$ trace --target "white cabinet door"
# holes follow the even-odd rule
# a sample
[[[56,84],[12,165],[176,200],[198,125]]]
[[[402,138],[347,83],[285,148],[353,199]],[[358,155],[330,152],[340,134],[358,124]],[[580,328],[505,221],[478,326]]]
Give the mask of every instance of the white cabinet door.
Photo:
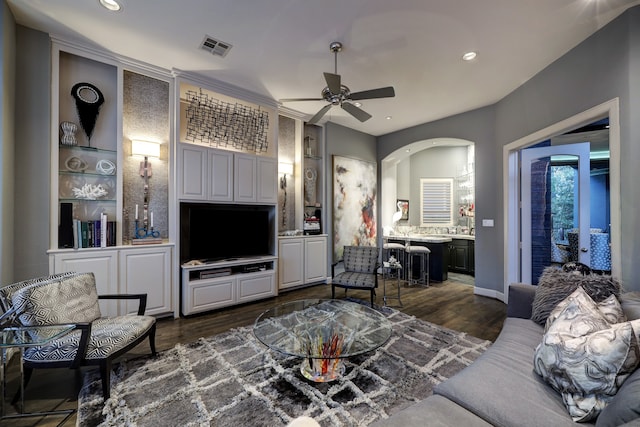
[[[215,201],[232,201],[234,196],[233,191],[233,153],[214,149],[210,149],[208,156],[209,171],[208,188],[208,199]]]
[[[179,192],[178,197],[181,199],[206,200],[208,194],[207,185],[207,178],[208,172],[207,168],[208,156],[208,149],[205,147],[199,147],[192,144],[181,144],[179,146],[178,160],[179,174]]]
[[[118,286],[118,270],[117,261],[118,263],[117,251],[102,250],[98,251],[69,252],[53,254],[53,270],[51,274],[67,272],[92,272],[95,276],[97,291],[99,295],[112,294],[116,294],[120,293]],[[103,316],[116,316],[120,314],[118,308],[118,302],[109,300],[100,300],[100,307]]]
[[[171,285],[171,248],[166,247],[128,249],[120,251],[120,280],[121,292],[129,294],[147,294],[147,304],[145,314],[150,315],[164,315],[173,313]],[[137,312],[138,306],[138,300],[121,302],[123,313],[128,314]]]
[[[304,279],[305,283],[317,282],[326,280],[327,274],[327,238],[324,236],[320,237],[308,237],[305,239],[304,258]]]
[[[238,297],[238,302],[245,302],[263,298],[275,295],[275,284],[273,271],[268,273],[243,274],[237,275]]]
[[[278,265],[279,289],[283,289],[304,284],[303,258],[304,250],[303,238],[283,238],[279,240]]]
[[[237,202],[257,202],[256,179],[256,156],[252,155],[238,154],[236,153],[234,157],[234,200]]]
[[[190,281],[182,286],[182,314],[188,315],[211,310],[222,307],[233,305],[236,301],[236,279],[233,275],[222,278]]]
[[[277,203],[277,199],[278,193],[277,194],[278,165],[276,159],[273,158],[257,157],[257,190],[258,188],[257,197],[257,201],[261,203]]]

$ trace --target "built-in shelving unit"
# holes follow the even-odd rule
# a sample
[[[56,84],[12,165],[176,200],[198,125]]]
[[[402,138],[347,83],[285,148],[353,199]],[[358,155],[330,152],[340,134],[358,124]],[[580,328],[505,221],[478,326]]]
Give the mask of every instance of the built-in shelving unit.
[[[222,207],[230,213],[237,209],[239,218],[242,212],[255,209],[268,213],[269,221],[255,238],[267,239],[268,255],[242,256],[212,262],[206,259],[190,260],[188,233],[182,233],[179,241],[181,262],[181,314],[189,315],[277,295],[276,277],[277,271],[277,239],[276,212],[278,195],[277,129],[277,108],[236,98],[217,91],[200,81],[181,76],[177,80],[179,103],[177,161],[177,194],[180,205],[184,207],[192,203]],[[225,235],[229,235],[230,227],[245,227],[236,217],[234,224],[213,223],[200,225],[211,229],[201,230],[204,235],[221,235],[214,230],[226,226]],[[245,132],[229,138],[229,133],[241,131],[244,122],[248,125],[256,120],[266,125],[259,133]],[[179,209],[178,221],[181,231],[188,228],[186,210]],[[223,240],[210,242],[218,246],[217,255],[225,253],[225,244]],[[236,124],[223,133],[221,127],[238,119]],[[228,245],[228,250],[239,250],[237,245]]]
[[[278,286],[280,290],[290,289],[311,284],[326,282],[328,275],[327,253],[328,237],[324,232],[326,228],[324,210],[326,199],[324,187],[325,177],[325,161],[323,127],[307,124],[298,119],[281,117],[280,122],[282,126],[280,130],[279,157],[282,170],[279,171],[280,190],[278,211],[287,216],[279,223],[280,235],[278,242]]]
[[[95,273],[98,294],[129,293],[146,293],[148,297],[147,314],[160,316],[178,314],[173,284],[177,275],[172,269],[173,249],[169,224],[169,167],[171,152],[172,83],[172,76],[167,72],[123,59],[115,58],[106,53],[55,38],[52,44],[51,204],[49,264],[51,273],[74,271]],[[154,172],[147,186],[147,208],[155,213],[155,223],[161,237],[157,244],[131,245],[134,234],[133,207],[139,205],[141,214],[144,208],[145,181],[140,177],[142,157],[131,156],[132,139],[152,141],[162,146],[160,157],[150,159]],[[133,310],[125,303],[103,302],[101,306],[102,315],[121,315]],[[88,235],[92,236],[91,244],[83,244],[85,225]],[[107,223],[111,232],[99,234],[97,230],[106,230]]]

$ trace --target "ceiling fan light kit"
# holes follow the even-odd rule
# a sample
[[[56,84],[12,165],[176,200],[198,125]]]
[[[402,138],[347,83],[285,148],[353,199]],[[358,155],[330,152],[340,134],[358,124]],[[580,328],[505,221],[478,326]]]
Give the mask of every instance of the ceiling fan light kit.
[[[321,92],[321,98],[304,98],[282,99],[279,102],[316,101],[325,101],[329,103],[321,108],[307,123],[312,124],[316,123],[334,106],[339,106],[348,113],[360,121],[363,122],[373,117],[363,110],[358,106],[348,101],[358,101],[368,99],[386,98],[395,96],[394,88],[391,86],[352,93],[348,87],[341,82],[341,77],[337,72],[337,54],[342,50],[343,46],[341,42],[332,42],[329,47],[331,52],[334,53],[334,73],[323,73],[327,86]]]

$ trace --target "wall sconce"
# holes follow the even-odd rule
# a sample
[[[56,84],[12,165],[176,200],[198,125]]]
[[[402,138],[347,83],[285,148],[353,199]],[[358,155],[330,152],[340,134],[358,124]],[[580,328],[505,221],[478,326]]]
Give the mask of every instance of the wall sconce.
[[[279,181],[280,183],[280,187],[283,191],[282,219],[282,226],[284,227],[286,224],[286,219],[287,191],[287,174],[293,175],[294,168],[292,163],[279,162],[278,167],[278,171],[281,176]]]
[[[132,156],[138,155],[144,157],[144,161],[140,162],[140,176],[144,178],[143,205],[143,218],[142,227],[140,227],[138,212],[138,206],[136,203],[135,216],[135,238],[140,239],[152,237],[159,239],[160,235],[158,231],[154,231],[153,216],[153,212],[149,212],[148,208],[149,204],[149,179],[152,175],[151,163],[149,161],[149,157],[160,158],[160,143],[156,142],[139,140],[132,140]]]

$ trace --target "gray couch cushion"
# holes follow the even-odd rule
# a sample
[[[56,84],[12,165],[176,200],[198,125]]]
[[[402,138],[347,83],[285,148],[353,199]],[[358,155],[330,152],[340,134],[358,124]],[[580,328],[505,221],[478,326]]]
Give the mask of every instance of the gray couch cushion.
[[[438,395],[433,395],[428,398],[410,406],[387,419],[377,421],[370,426],[373,427],[408,427],[412,426],[441,427],[461,426],[468,427],[491,427],[491,425],[458,405],[443,397]]]
[[[640,292],[627,292],[620,295],[619,299],[624,313],[628,320],[634,320],[640,318]]]
[[[615,427],[625,423],[630,423],[635,422],[635,426],[640,425],[640,369],[637,369],[622,385],[613,400],[601,412],[596,422],[596,427]]]
[[[568,414],[560,395],[544,382],[533,370],[533,351],[542,340],[543,328],[529,319],[507,318],[502,331],[495,343],[479,358],[471,365],[458,374],[435,387],[434,393],[444,396],[496,426],[538,427],[542,425],[553,426],[592,426],[592,423],[574,424]]]

